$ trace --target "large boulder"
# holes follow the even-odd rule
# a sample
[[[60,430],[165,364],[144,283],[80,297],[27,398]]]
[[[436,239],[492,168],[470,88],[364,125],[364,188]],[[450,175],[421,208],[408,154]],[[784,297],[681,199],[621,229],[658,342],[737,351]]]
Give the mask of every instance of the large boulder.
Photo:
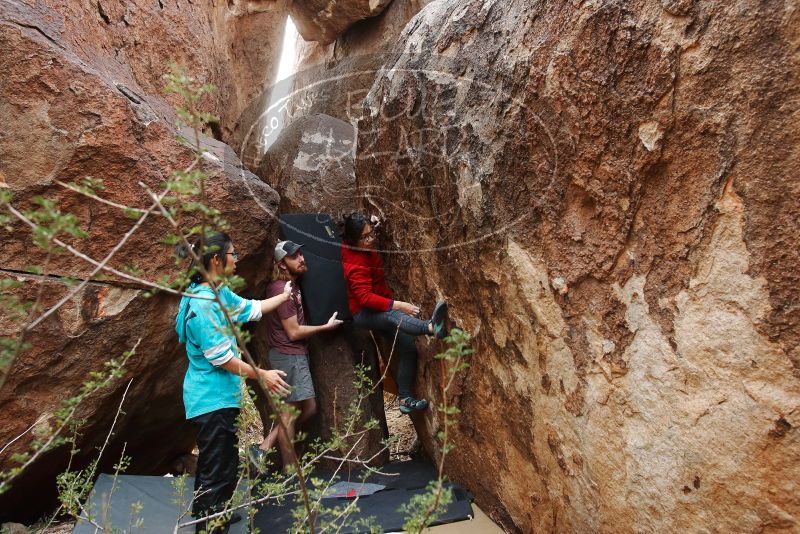
[[[317,41],[323,44],[332,43],[341,34],[356,22],[378,15],[390,4],[392,0],[346,0],[342,1],[320,0],[293,0],[289,7],[290,14],[301,36],[307,41]]]
[[[499,2],[444,0],[429,4],[406,29],[366,99],[359,124],[355,167],[359,190],[369,191],[392,224],[388,272],[413,302],[431,302],[436,295],[448,297],[455,323],[474,334],[475,358],[451,393],[462,414],[452,433],[455,448],[447,457],[447,473],[470,488],[481,506],[513,532],[794,532],[800,522],[800,358],[798,348],[800,184],[794,175],[800,163],[798,12],[789,7],[744,0],[736,2]],[[439,363],[422,356],[423,393],[441,405]],[[434,407],[417,427],[430,454],[439,454],[435,439],[442,418]]]
[[[21,210],[30,208],[36,195],[50,198],[62,211],[75,213],[88,239],[64,238],[83,254],[100,262],[135,223],[121,209],[83,197],[56,184],[91,177],[104,180],[103,198],[144,209],[151,203],[138,181],[159,192],[172,171],[184,168],[193,160],[193,150],[177,140],[170,101],[161,94],[161,76],[169,59],[187,62],[202,81],[217,83],[225,96],[226,76],[242,82],[241,93],[248,83],[225,69],[248,68],[233,61],[223,64],[216,32],[223,23],[221,7],[163,2],[100,2],[5,3],[0,9],[0,41],[5,51],[0,60],[0,115],[5,129],[0,141],[0,186],[15,192],[14,205]],[[14,467],[13,455],[27,450],[34,436],[43,432],[63,400],[76,396],[91,371],[102,371],[105,362],[138,344],[136,355],[128,361],[126,376],[86,399],[75,412],[80,424],[73,468],[86,466],[104,442],[129,380],[131,384],[99,468],[108,471],[117,460],[125,443],[133,473],[165,473],[174,459],[192,448],[193,436],[184,419],[180,389],[187,359],[172,329],[178,298],[164,293],[147,299],[143,284],[108,274],[91,282],[26,336],[32,347],[19,355],[5,374],[0,393],[0,470]],[[241,256],[240,273],[251,282],[250,293],[257,292],[266,275],[266,249],[271,241],[278,198],[272,189],[244,169],[235,154],[225,143],[200,135],[206,154],[202,165],[214,175],[206,183],[208,203],[222,212]],[[45,255],[32,244],[29,230],[17,222],[10,231],[0,230],[2,275],[25,282],[16,294],[31,302],[41,293],[45,310],[71,291],[75,280],[87,278],[94,266],[70,254]],[[51,507],[55,496],[55,477],[69,462],[68,446],[45,454],[13,481],[11,490],[0,496],[0,519],[32,520]],[[171,231],[164,219],[152,215],[107,264],[120,271],[136,266],[140,278],[155,281],[178,272],[169,247],[160,242]],[[223,129],[238,112],[219,96],[202,103],[203,109],[223,117]],[[13,335],[16,326],[2,316],[2,335]],[[41,276],[31,268],[35,264],[45,269]]]
[[[362,102],[380,69],[386,61],[386,56],[395,50],[395,44],[404,27],[429,0],[409,0],[400,2],[392,2],[377,16],[354,24],[329,44],[298,39],[296,47],[297,51],[296,72],[291,81],[292,93],[287,106],[286,122],[291,122],[305,115],[326,114],[348,122],[355,122],[360,115]]]
[[[250,109],[252,101],[273,83],[277,69],[286,16],[283,3],[276,0],[233,0],[225,2],[183,4],[165,1],[129,0],[60,1],[45,0],[38,2],[5,2],[2,8],[4,22],[12,27],[36,33],[57,48],[70,53],[110,82],[123,87],[133,99],[146,99],[160,93],[164,84],[161,78],[169,61],[185,65],[202,81],[215,85],[218,91],[203,106],[221,118],[219,125],[215,125],[214,135],[239,150],[239,145],[261,110]],[[170,112],[169,106],[162,107],[163,101],[153,103],[166,113]],[[8,56],[3,59],[11,63],[15,56]]]

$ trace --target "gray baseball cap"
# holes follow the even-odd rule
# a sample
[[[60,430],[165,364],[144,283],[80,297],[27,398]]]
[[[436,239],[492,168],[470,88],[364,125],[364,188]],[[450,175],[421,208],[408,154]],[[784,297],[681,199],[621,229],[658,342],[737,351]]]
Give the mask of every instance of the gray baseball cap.
[[[279,262],[287,256],[292,255],[298,251],[303,245],[295,243],[291,241],[285,240],[287,241],[281,241],[276,244],[274,251],[274,261]]]

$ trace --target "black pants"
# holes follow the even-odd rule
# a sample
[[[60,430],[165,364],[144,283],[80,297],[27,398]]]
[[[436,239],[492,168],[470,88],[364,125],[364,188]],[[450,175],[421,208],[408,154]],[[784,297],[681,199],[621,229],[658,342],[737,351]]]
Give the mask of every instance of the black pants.
[[[238,453],[237,418],[239,414],[239,408],[224,408],[195,417],[190,420],[197,431],[197,442],[199,453],[194,487],[195,495],[191,512],[196,519],[222,510],[233,494],[236,487],[239,460]],[[196,525],[196,532],[208,529],[207,525],[203,522]]]
[[[390,347],[394,344],[394,350],[398,358],[396,379],[398,390],[398,397],[403,398],[413,396],[413,390],[417,369],[418,354],[415,343],[415,336],[430,335],[429,328],[430,321],[416,318],[395,310],[382,312],[364,309],[354,316],[354,323],[357,327],[372,330],[381,335],[388,342]]]

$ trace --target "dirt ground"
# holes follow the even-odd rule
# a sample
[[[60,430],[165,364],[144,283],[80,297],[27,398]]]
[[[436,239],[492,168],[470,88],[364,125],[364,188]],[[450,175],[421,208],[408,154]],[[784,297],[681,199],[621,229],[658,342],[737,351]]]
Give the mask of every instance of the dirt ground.
[[[409,416],[402,414],[399,410],[399,403],[398,398],[394,395],[388,394],[384,394],[384,400],[388,430],[391,437],[396,437],[396,441],[392,445],[390,451],[392,461],[400,461],[409,459],[409,453],[414,453],[418,447],[417,436],[416,431]]]

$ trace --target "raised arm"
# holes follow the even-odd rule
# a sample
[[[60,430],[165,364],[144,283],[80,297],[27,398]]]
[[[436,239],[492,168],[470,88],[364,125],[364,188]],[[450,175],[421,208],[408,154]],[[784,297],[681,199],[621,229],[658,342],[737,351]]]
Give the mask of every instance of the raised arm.
[[[262,314],[266,314],[275,310],[282,304],[288,301],[290,297],[292,289],[292,281],[287,281],[282,293],[261,301],[260,302],[261,310]]]
[[[220,299],[233,322],[239,324],[247,322],[260,320],[265,313],[269,313],[288,300],[291,292],[291,282],[287,282],[282,293],[263,300],[252,300],[243,298],[232,291],[227,287],[222,287],[219,291],[219,295]]]

